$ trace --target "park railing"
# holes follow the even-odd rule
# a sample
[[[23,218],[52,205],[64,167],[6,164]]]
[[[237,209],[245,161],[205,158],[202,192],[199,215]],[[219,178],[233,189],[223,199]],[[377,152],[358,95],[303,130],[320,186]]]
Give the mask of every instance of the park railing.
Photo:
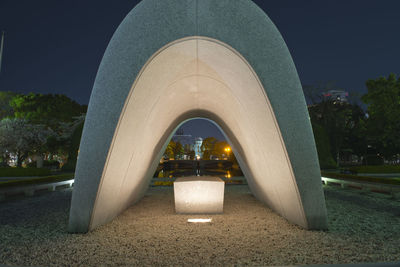
[[[345,187],[360,189],[367,192],[372,191],[370,192],[384,193],[392,195],[392,197],[396,198],[400,197],[400,185],[387,184],[374,182],[361,181],[346,179],[335,178],[325,177],[321,177],[323,184],[327,185],[331,184],[335,185],[339,185],[342,188],[347,188]]]
[[[23,194],[26,196],[32,196],[37,192],[41,192],[45,190],[50,191],[54,191],[58,189],[64,188],[68,188],[72,187],[74,183],[74,179],[68,179],[68,180],[53,182],[47,182],[35,184],[25,184],[21,183],[21,185],[16,184],[12,186],[0,187],[0,201],[5,199],[5,198],[9,196],[13,196],[21,194]]]

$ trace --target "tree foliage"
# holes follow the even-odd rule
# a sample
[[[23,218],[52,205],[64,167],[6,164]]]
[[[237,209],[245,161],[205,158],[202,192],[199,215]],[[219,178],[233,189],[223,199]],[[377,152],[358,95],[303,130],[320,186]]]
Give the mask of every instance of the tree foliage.
[[[346,150],[357,155],[362,155],[365,151],[366,146],[365,135],[365,115],[361,108],[356,104],[350,104],[345,102],[339,103],[331,101],[323,101],[315,105],[309,106],[309,112],[311,121],[313,128],[321,165],[332,165],[331,163],[333,158],[337,162],[341,152]],[[328,151],[330,151],[330,155],[327,155]],[[324,143],[328,141],[328,145]]]
[[[383,162],[383,158],[390,159],[399,155],[400,151],[400,141],[399,137],[400,129],[400,79],[393,74],[375,79],[371,79],[366,82],[366,86],[368,91],[361,99],[367,106],[367,113],[355,102],[351,104],[344,102],[337,103],[330,101],[322,101],[309,106],[309,112],[314,131],[318,152],[324,156],[323,160],[319,154],[320,162],[328,162],[330,161],[326,154],[329,149],[332,158],[337,160],[342,152],[346,152],[363,157],[365,163],[371,164],[374,162]],[[329,147],[321,143],[326,138],[322,135],[327,135],[329,142]],[[309,94],[318,90],[314,89],[310,87],[305,90]],[[376,158],[380,160],[371,161]]]
[[[229,142],[223,141],[218,141],[215,146],[214,152],[213,153],[216,157],[221,158],[225,157],[229,158],[233,155],[232,151],[225,151],[226,148],[230,147],[228,143]]]
[[[66,129],[62,138],[58,139],[56,144],[52,148],[58,148],[58,153],[62,155],[66,155],[68,160],[66,165],[63,166],[63,170],[75,170],[75,168],[79,151],[79,147],[83,129],[85,116],[80,116],[73,122],[65,125]]]
[[[37,94],[31,93],[26,95],[17,95],[10,100],[10,105],[13,109],[15,117],[25,119],[32,123],[39,124],[43,124],[48,126],[54,130],[57,130],[61,122],[72,122],[73,118],[81,115],[86,112],[86,106],[81,105],[64,95],[42,94]]]
[[[372,78],[365,83],[368,91],[361,99],[368,105],[367,112],[369,117],[366,126],[370,143],[377,151],[379,153],[388,158],[400,152],[400,82],[400,78],[398,79],[395,74],[391,74],[387,77],[381,77],[374,80]]]
[[[183,157],[184,152],[184,148],[182,144],[179,141],[175,143],[174,151],[173,149],[175,159],[181,159],[182,155]]]
[[[7,151],[16,155],[18,154],[19,164],[29,155],[36,155],[35,158],[43,158],[44,154],[47,158],[52,155],[57,155],[57,159],[67,159],[71,149],[73,134],[78,124],[82,123],[84,119],[84,113],[87,107],[77,103],[64,95],[40,94],[31,93],[26,95],[9,92],[0,92],[0,104],[2,104],[0,111],[0,119],[9,118],[3,122],[3,130],[0,137],[3,141],[3,147],[8,147]],[[12,138],[10,139],[9,132],[4,129],[6,123],[9,129],[12,125],[18,133],[20,140],[19,149],[11,148]],[[40,133],[52,133],[47,136],[45,142],[41,137]],[[32,146],[35,142],[40,145],[40,148]],[[29,142],[22,141],[30,139]],[[11,140],[6,144],[7,139]],[[21,143],[24,147],[22,150]]]
[[[164,156],[168,158],[169,159],[174,159],[174,152],[176,145],[176,143],[172,140],[171,139],[167,146],[165,151]]]
[[[230,145],[225,141],[220,141],[213,137],[208,137],[204,139],[202,144],[201,149],[203,153],[203,159],[208,160],[214,157],[220,158],[227,157],[231,159],[234,157],[232,150],[228,152],[224,150]]]
[[[215,145],[216,145],[218,141],[216,138],[212,137],[208,137],[204,139],[201,145],[200,150],[202,151],[204,160],[209,160],[213,154],[215,150]]]
[[[17,94],[13,92],[1,92],[0,90],[0,120],[1,120],[7,117],[13,117],[14,113],[12,106],[10,104],[11,101]]]
[[[336,163],[333,157],[329,140],[329,137],[325,129],[320,125],[316,123],[315,122],[312,126],[317,150],[319,162],[322,169],[333,169],[337,167]]]
[[[185,153],[184,146],[179,142],[175,142],[172,140],[170,140],[165,151],[164,156],[169,158],[170,159],[178,159],[182,158],[183,154]]]

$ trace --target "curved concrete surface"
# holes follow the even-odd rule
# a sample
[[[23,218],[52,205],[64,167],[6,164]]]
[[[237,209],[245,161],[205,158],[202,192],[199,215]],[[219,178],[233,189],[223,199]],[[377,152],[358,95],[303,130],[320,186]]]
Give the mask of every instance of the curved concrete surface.
[[[314,142],[304,99],[299,80],[289,53],[278,31],[264,13],[250,1],[207,0],[203,1],[171,0],[165,1],[145,0],[131,11],[117,30],[106,51],[97,76],[90,101],[81,144],[75,179],[75,186],[71,206],[69,232],[85,232],[109,221],[142,197],[146,190],[160,158],[174,130],[184,121],[191,118],[201,117],[213,120],[222,128],[233,148],[254,195],[288,220],[308,229],[326,229],[326,212]]]

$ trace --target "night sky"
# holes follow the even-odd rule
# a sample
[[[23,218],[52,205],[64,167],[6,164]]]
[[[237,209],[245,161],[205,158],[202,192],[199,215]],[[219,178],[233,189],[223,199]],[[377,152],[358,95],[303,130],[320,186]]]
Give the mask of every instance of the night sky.
[[[0,76],[0,91],[6,91],[64,94],[83,104],[87,104],[98,67],[107,45],[117,27],[126,15],[140,1],[126,0],[33,0],[0,0],[0,30],[6,31],[2,69]],[[326,0],[279,0],[269,1],[255,1],[269,16],[283,35],[291,53],[303,85],[335,82],[336,86],[350,92],[365,93],[365,80],[393,73],[399,74],[400,58],[400,0],[354,0],[350,1]],[[212,135],[222,139],[222,135],[217,135],[215,127],[204,121],[190,121],[185,127],[185,132],[204,137]]]

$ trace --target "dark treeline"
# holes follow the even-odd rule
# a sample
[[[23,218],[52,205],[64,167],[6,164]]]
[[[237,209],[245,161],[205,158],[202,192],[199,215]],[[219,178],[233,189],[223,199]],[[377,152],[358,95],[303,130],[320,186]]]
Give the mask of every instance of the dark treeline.
[[[340,165],[351,164],[377,165],[386,163],[393,164],[400,164],[400,80],[394,73],[387,76],[366,81],[367,93],[356,99],[341,100],[323,97],[322,92],[331,89],[327,86],[304,86],[304,92],[307,99],[312,102],[308,107],[319,157],[321,168],[336,168]],[[64,95],[40,94],[31,93],[26,95],[9,92],[0,92],[0,164],[4,166],[11,162],[18,166],[26,165],[39,167],[50,163],[71,170],[75,168],[76,160],[87,106],[81,105]],[[236,162],[235,158],[226,141],[219,141],[213,137],[208,137],[203,142],[200,149],[203,159],[228,159]],[[196,155],[192,146],[171,141],[167,147],[164,157],[178,159],[195,159]],[[361,102],[366,106],[366,110],[360,107]]]
[[[392,164],[399,164],[400,154],[400,79],[391,73],[388,77],[382,77],[366,81],[367,93],[359,98],[367,107],[365,111],[355,99],[348,101],[339,101],[336,99],[325,99],[321,93],[324,88],[318,87],[308,86],[304,88],[306,97],[313,102],[308,108],[317,147],[321,168],[336,168],[340,164],[353,164],[376,165],[387,163]]]

